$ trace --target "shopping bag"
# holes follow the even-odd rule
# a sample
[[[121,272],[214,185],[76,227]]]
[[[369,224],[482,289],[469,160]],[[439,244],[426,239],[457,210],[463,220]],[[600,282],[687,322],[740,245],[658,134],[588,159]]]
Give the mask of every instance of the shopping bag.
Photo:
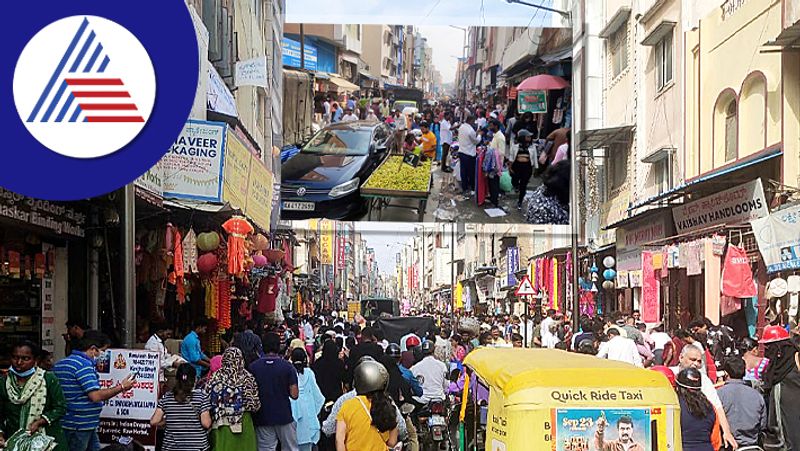
[[[511,177],[508,171],[504,171],[500,178],[500,189],[504,192],[510,192],[513,190],[513,186],[512,182]]]
[[[38,432],[31,434],[24,430],[19,430],[6,441],[5,451],[50,451],[56,448],[55,439],[41,432]]]
[[[454,166],[453,167],[453,173],[455,177],[455,178],[458,182],[462,182],[461,181],[460,160],[456,160],[456,162]]]

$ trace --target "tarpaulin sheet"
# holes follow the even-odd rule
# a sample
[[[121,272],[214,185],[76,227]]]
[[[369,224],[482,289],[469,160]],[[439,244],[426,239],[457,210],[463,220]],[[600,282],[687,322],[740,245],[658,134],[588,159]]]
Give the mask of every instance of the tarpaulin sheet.
[[[375,327],[383,331],[386,339],[391,343],[399,343],[401,338],[408,333],[414,333],[420,337],[424,337],[428,331],[435,329],[435,323],[433,317],[396,317],[394,318],[381,318],[376,321]]]

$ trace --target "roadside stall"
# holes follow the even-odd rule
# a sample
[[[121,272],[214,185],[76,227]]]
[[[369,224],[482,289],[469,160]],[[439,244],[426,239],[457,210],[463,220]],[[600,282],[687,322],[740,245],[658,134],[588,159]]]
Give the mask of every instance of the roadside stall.
[[[615,442],[646,451],[681,449],[679,403],[670,382],[660,373],[637,368],[627,364],[558,350],[509,348],[479,348],[468,355],[464,362],[467,368],[467,378],[459,417],[462,424],[466,420],[467,443],[480,443],[479,435],[485,433],[485,450],[544,450],[563,451],[607,449],[606,445]],[[489,400],[484,408],[482,400]]]
[[[373,173],[361,187],[361,196],[368,201],[368,220],[372,220],[374,211],[378,220],[381,220],[383,210],[388,207],[401,208],[417,210],[419,221],[423,221],[427,204],[432,188],[431,161],[419,162],[415,165],[403,156],[395,155],[388,157]]]

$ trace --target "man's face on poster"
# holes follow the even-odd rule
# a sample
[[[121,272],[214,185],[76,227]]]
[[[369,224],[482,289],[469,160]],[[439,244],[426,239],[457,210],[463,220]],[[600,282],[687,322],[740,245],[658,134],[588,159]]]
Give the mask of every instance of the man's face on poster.
[[[629,423],[623,422],[619,422],[618,427],[619,441],[624,444],[628,444],[633,443],[633,425]]]

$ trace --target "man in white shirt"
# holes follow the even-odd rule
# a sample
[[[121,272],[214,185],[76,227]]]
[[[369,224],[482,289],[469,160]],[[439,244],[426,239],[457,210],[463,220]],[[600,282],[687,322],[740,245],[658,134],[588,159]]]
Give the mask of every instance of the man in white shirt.
[[[540,336],[541,346],[544,348],[548,348],[553,349],[559,341],[557,336],[551,331],[552,327],[555,323],[556,310],[552,309],[548,309],[546,318],[544,318],[540,325]]]
[[[345,110],[345,114],[342,118],[341,122],[350,122],[357,121],[359,120],[358,116],[354,114],[352,110],[350,108],[346,108]]]
[[[323,105],[323,126],[328,126],[331,122],[331,117],[332,119],[331,112],[332,114],[331,108],[330,97],[327,97],[324,102]]]
[[[166,324],[154,324],[153,326],[154,332],[145,344],[145,350],[160,353],[160,359],[161,377],[162,381],[166,380],[163,372],[170,368],[176,368],[186,361],[181,357],[168,352],[164,344],[163,339],[168,339],[171,332]]]
[[[452,169],[448,163],[448,160],[450,152],[450,148],[453,138],[451,127],[452,114],[448,112],[444,114],[444,118],[440,123],[440,136],[442,147],[442,171],[451,173]]]
[[[418,380],[423,390],[423,395],[419,397],[413,397],[417,402],[425,404],[435,400],[444,400],[446,391],[449,387],[448,372],[448,365],[437,359],[433,356],[435,345],[433,341],[429,340],[422,344],[422,352],[425,357],[411,368],[411,372]]]
[[[597,357],[628,363],[639,367],[643,367],[643,361],[633,340],[620,336],[620,331],[616,328],[611,328],[606,332],[610,339],[600,345]]]
[[[480,139],[474,128],[475,119],[474,116],[469,116],[464,123],[458,128],[459,158],[462,193],[469,197],[474,194],[475,185],[476,157],[477,151],[476,147]]]
[[[663,352],[665,347],[671,340],[670,334],[665,333],[663,324],[659,324],[650,332],[649,337],[653,344],[653,350],[655,357],[655,362],[658,366],[663,364]]]
[[[701,375],[701,391],[706,397],[713,407],[717,415],[723,434],[723,441],[732,446],[736,443],[732,434],[722,402],[713,383],[702,369],[702,366],[705,361],[705,352],[694,346],[689,345],[683,347],[679,360],[679,365],[674,367],[670,367],[676,377],[681,370],[691,367],[700,371]]]

